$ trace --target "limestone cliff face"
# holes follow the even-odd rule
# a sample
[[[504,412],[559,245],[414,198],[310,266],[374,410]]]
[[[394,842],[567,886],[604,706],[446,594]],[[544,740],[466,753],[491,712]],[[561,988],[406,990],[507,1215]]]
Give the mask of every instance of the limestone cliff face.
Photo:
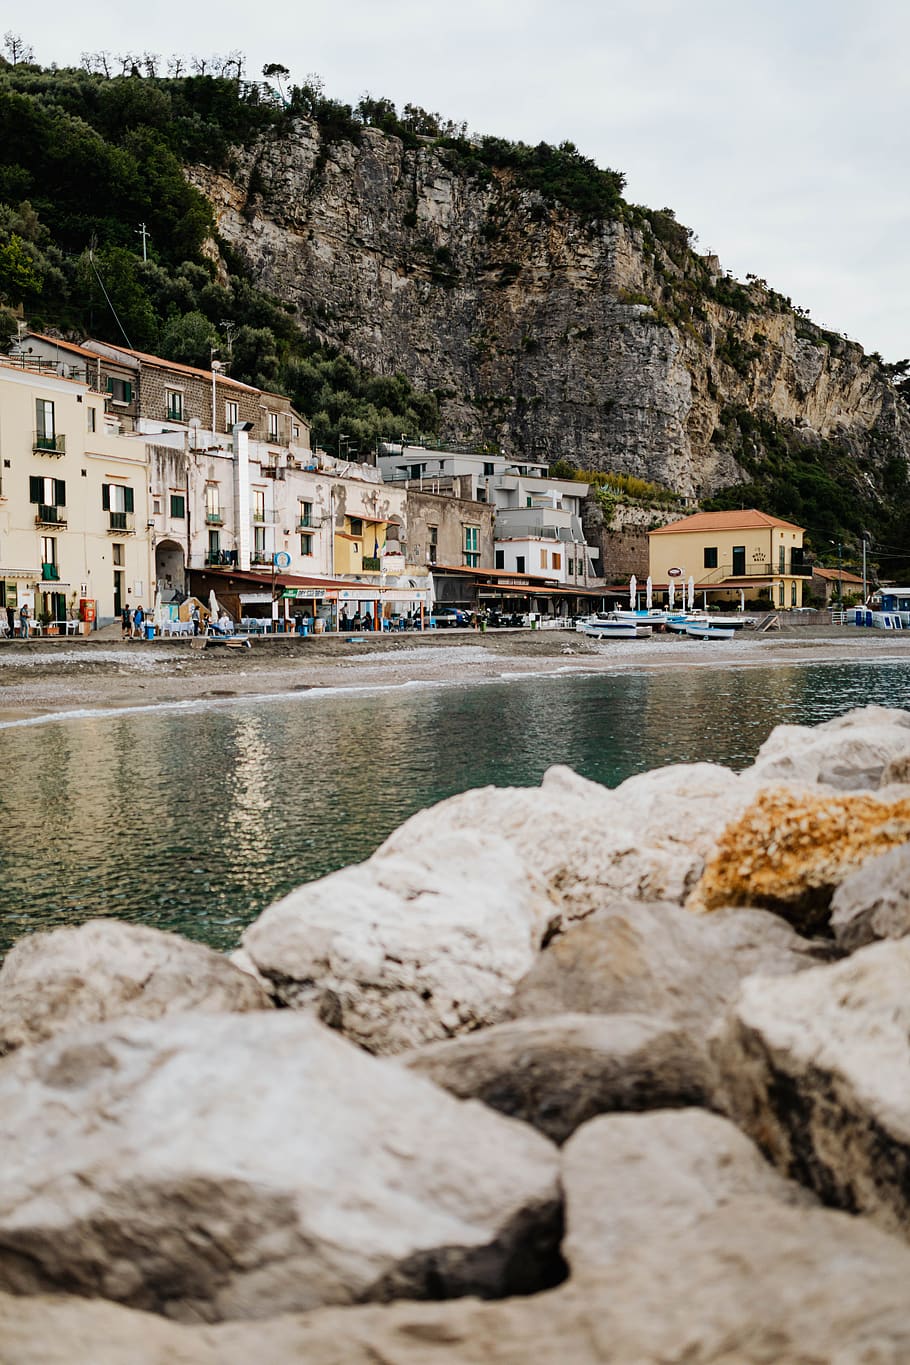
[[[402,370],[415,383],[441,392],[446,436],[496,441],[508,450],[646,477],[692,496],[745,478],[727,414],[736,409],[760,411],[803,428],[807,438],[834,438],[854,449],[910,453],[910,416],[879,367],[857,347],[806,323],[760,282],[739,289],[719,273],[719,264],[690,252],[685,239],[656,235],[647,216],[631,209],[616,221],[591,225],[519,185],[510,171],[492,172],[482,180],[465,172],[455,153],[428,144],[412,149],[376,130],[364,129],[359,142],[325,142],[316,123],[300,119],[289,135],[236,152],[230,176],[195,166],[187,174],[214,204],[220,236],[245,259],[258,283],[293,306],[301,323],[379,374]],[[733,287],[735,308],[723,302]]]

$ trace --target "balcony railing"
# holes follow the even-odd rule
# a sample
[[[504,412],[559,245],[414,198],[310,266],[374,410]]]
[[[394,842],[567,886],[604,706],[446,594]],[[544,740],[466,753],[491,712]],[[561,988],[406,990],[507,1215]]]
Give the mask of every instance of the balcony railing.
[[[205,521],[207,525],[214,526],[223,526],[223,515],[218,511],[211,511],[207,510],[205,514]]]
[[[67,522],[65,509],[49,505],[39,505],[35,518],[36,525],[66,526]]]
[[[296,523],[296,529],[304,531],[309,530],[320,529],[323,524],[323,519],[321,516],[312,514],[307,517],[299,517]]]
[[[37,453],[61,456],[65,455],[65,435],[47,434],[35,431],[33,438],[33,450]]]
[[[205,557],[205,563],[206,567],[237,567],[239,558],[239,554],[237,550],[219,550],[209,552]]]
[[[133,534],[135,530],[135,517],[133,513],[122,511],[109,511],[109,518],[108,533],[123,534]]]
[[[699,586],[707,584],[717,584],[729,578],[811,577],[813,572],[813,564],[807,561],[790,558],[783,561],[762,558],[735,564],[727,563],[706,571],[701,577],[696,576],[696,582]]]
[[[251,564],[258,565],[272,565],[272,554],[264,552],[253,552],[251,556]]]

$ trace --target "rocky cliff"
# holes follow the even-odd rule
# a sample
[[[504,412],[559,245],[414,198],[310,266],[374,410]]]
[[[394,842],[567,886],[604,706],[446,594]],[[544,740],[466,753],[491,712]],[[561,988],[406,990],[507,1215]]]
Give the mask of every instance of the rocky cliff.
[[[613,219],[587,219],[525,185],[509,168],[478,175],[457,151],[426,140],[412,147],[373,128],[363,128],[356,140],[328,140],[314,121],[300,118],[287,134],[235,150],[229,175],[196,165],[187,173],[214,205],[220,238],[244,260],[258,283],[289,304],[313,333],[379,373],[403,372],[414,382],[440,393],[446,436],[498,442],[505,449],[640,475],[690,496],[749,480],[750,461],[762,457],[762,434],[739,418],[745,412],[791,432],[808,449],[830,441],[870,469],[910,452],[910,415],[879,362],[839,335],[823,332],[759,279],[741,285],[723,273],[716,258],[698,256],[674,216],[622,205]]]

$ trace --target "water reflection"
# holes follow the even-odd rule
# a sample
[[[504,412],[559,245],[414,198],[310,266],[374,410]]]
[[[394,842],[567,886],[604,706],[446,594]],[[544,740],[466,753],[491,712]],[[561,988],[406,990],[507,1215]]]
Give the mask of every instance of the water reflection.
[[[593,779],[613,786],[634,772],[672,762],[715,761],[744,767],[777,722],[814,723],[868,702],[910,707],[910,675],[901,663],[730,669],[695,669],[589,678],[515,679],[485,686],[430,688],[329,696],[316,692],[209,709],[152,711],[0,731],[0,812],[7,835],[0,849],[0,950],[22,933],[107,913],[182,932],[221,947],[234,945],[242,926],[292,886],[365,856],[413,811],[472,786],[536,784],[552,763],[565,763]]]

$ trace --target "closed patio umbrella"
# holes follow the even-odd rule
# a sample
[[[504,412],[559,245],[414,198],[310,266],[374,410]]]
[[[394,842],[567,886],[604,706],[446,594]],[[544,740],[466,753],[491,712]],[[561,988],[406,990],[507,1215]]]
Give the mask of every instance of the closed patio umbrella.
[[[652,607],[653,591],[652,579],[649,574],[646,581],[646,608],[650,611]]]
[[[637,580],[635,575],[633,574],[630,579],[629,592],[630,590],[630,607],[633,611],[636,607],[636,598]]]
[[[695,589],[694,584],[694,576],[690,576],[688,580],[688,609],[690,612],[694,610],[695,600],[694,593]]]
[[[668,610],[672,611],[674,610],[675,596],[675,580],[670,577],[668,585]]]

